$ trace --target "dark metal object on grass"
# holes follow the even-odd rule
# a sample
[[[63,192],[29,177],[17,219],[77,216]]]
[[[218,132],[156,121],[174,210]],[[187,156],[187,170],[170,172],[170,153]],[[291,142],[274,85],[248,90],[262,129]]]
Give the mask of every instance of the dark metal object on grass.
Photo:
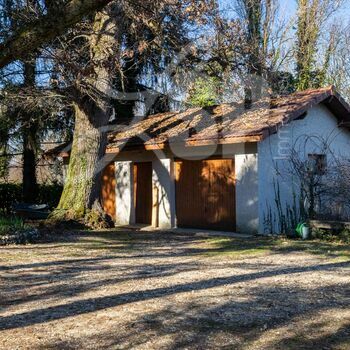
[[[48,216],[50,212],[48,209],[49,209],[48,205],[44,204],[36,204],[20,203],[13,206],[13,211],[14,209],[15,214],[23,218],[28,219],[34,220],[47,219]]]

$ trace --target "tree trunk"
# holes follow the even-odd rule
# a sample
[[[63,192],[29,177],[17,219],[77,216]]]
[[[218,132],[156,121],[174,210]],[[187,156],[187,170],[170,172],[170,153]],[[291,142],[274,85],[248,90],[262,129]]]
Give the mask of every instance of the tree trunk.
[[[0,135],[1,139],[0,146],[0,179],[3,181],[7,182],[8,174],[9,158],[7,155],[6,156],[8,147],[7,148],[8,136],[4,135],[4,131],[0,129]]]
[[[37,116],[32,113],[21,110],[22,118],[22,135],[23,159],[22,157],[23,165],[23,198],[26,203],[34,203],[37,198],[37,189],[36,166],[37,146],[38,142],[37,138],[38,128],[38,123]],[[24,63],[24,84],[26,88],[35,88],[36,59],[35,58]]]
[[[87,210],[92,208],[98,204],[100,199],[101,173],[102,168],[100,163],[104,155],[107,141],[106,133],[90,121],[90,116],[93,115],[93,108],[86,106],[79,106],[76,102],[74,106],[75,112],[75,123],[74,138],[72,146],[68,171],[64,188],[57,210],[57,214],[68,218],[77,219],[84,217]]]
[[[31,122],[29,127],[25,127],[25,129],[23,132],[23,196],[24,202],[31,203],[35,203],[37,196],[37,189],[36,165],[37,143],[37,135],[38,127],[36,121]]]
[[[261,51],[262,41],[261,21],[262,17],[262,4],[261,0],[244,0],[243,2],[245,7],[247,27],[247,42],[250,48],[248,56],[247,68],[248,76],[248,81],[245,88],[245,105],[248,109],[253,102],[258,100],[261,98],[262,88],[262,83],[261,79],[262,75],[262,49]]]
[[[297,90],[302,91],[314,87],[313,75],[315,72],[315,58],[317,51],[317,42],[320,32],[320,18],[319,14],[322,10],[318,1],[300,0],[298,2],[297,36],[296,60],[297,82]]]
[[[94,74],[88,81],[93,88],[93,97],[78,92],[79,98],[74,102],[75,116],[75,128],[68,172],[63,192],[58,206],[52,215],[53,219],[81,219],[92,209],[102,213],[102,207],[100,202],[101,180],[101,173],[105,165],[103,161],[107,143],[106,127],[111,113],[110,100],[108,94],[111,84],[111,79],[114,66],[113,62],[116,48],[116,26],[108,11],[97,13],[94,20],[93,33],[90,37],[90,53],[94,68]]]

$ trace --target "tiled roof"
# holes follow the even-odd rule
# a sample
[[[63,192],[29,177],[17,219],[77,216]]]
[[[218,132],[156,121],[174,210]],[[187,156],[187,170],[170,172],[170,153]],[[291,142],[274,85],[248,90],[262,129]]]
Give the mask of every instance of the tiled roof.
[[[350,122],[350,109],[346,102],[336,93],[333,87],[309,90],[271,99],[267,98],[253,104],[250,109],[245,109],[244,104],[235,103],[218,105],[210,108],[194,108],[181,112],[171,112],[154,115],[144,119],[137,119],[122,127],[118,130],[110,133],[109,137],[108,152],[119,151],[123,146],[141,146],[147,149],[154,149],[161,148],[170,143],[183,143],[187,145],[196,145],[217,144],[259,141],[276,131],[278,127],[291,121],[303,115],[311,107],[320,103],[326,104],[334,113],[341,123]]]

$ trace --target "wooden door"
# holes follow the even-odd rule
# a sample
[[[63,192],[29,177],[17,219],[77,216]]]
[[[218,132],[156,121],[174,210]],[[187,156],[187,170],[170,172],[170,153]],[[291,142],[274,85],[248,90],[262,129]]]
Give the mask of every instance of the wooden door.
[[[135,217],[136,223],[145,224],[151,225],[152,219],[152,162],[141,162],[134,164],[134,188],[135,210]]]
[[[210,160],[196,161],[182,160],[176,162],[176,203],[177,223],[179,227],[187,227],[235,231],[235,198],[234,159],[218,159],[216,160]]]
[[[116,195],[115,188],[116,186],[115,167],[114,163],[110,163],[112,164],[107,165],[103,171],[102,176],[102,187],[101,195],[103,208],[106,213],[114,220],[116,219]]]

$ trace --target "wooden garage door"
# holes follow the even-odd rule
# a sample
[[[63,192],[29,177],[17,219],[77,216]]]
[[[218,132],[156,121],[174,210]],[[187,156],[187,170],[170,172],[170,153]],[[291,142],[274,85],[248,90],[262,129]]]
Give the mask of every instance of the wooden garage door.
[[[209,229],[235,231],[235,198],[234,159],[221,159],[219,160],[213,160],[195,161],[181,160],[176,162],[176,202],[177,224],[180,227],[204,228]]]
[[[134,187],[135,209],[135,215],[136,223],[145,224],[151,224],[152,218],[152,162],[141,162],[134,164]]]
[[[116,208],[116,194],[115,190],[116,184],[115,171],[115,167],[114,163],[110,163],[103,171],[102,178],[102,190],[101,192],[103,208],[106,213],[111,216],[113,220],[115,220]]]

